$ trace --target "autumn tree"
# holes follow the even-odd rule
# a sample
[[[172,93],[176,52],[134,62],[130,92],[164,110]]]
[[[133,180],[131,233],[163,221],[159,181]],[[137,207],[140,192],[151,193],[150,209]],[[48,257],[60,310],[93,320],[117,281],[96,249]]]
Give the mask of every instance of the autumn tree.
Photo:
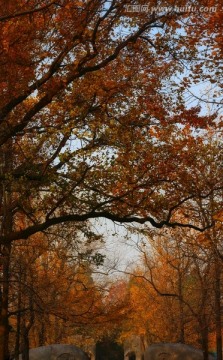
[[[128,10],[133,2],[125,0],[99,1],[95,0],[85,1],[67,0],[6,2],[1,0],[0,28],[1,54],[0,86],[2,95],[0,101],[1,191],[1,229],[0,240],[1,246],[2,290],[0,334],[0,360],[8,357],[8,274],[11,245],[14,241],[21,240],[61,223],[70,222],[84,222],[89,219],[102,217],[121,222],[149,223],[156,227],[182,225],[204,230],[203,224],[192,220],[181,223],[174,216],[175,211],[192,199],[206,198],[207,190],[185,187],[185,173],[181,170],[186,164],[189,169],[193,162],[191,157],[184,159],[183,150],[177,155],[178,149],[173,140],[180,125],[184,128],[198,129],[213,125],[214,116],[199,115],[199,108],[187,108],[183,94],[189,84],[184,81],[183,87],[177,81],[173,87],[173,79],[183,73],[186,65],[196,65],[196,58],[210,28],[206,29],[208,23],[212,25],[216,16],[209,12],[180,10],[172,6],[172,1],[165,1],[166,9],[154,8],[156,3],[152,1],[146,2],[151,10],[134,12]],[[212,26],[216,48],[221,46],[219,29]],[[210,64],[218,64],[218,56],[207,50]],[[173,6],[193,5],[194,1],[177,0]],[[25,218],[24,226],[20,228],[18,219],[21,215]],[[201,75],[198,69],[190,67],[195,77]],[[222,184],[221,179],[211,191],[216,192]],[[199,5],[209,6],[208,1],[199,1]],[[212,226],[212,221],[206,224],[204,228]],[[206,59],[202,66],[209,66]],[[197,182],[203,184],[199,176]],[[138,5],[145,5],[143,0]]]
[[[221,183],[222,171],[222,131],[218,124],[215,130],[213,129],[208,129],[203,136],[203,145],[200,145],[199,151],[196,156],[196,163],[199,162],[200,166],[198,167],[193,166],[191,175],[190,176],[190,187],[194,187],[200,192],[204,189],[206,189],[208,196],[205,198],[194,199],[191,205],[194,220],[197,218],[204,226],[212,221],[222,208],[222,202],[223,196]],[[222,273],[221,269],[222,257],[222,245],[221,241],[222,237],[222,227],[221,222],[216,221],[215,225],[210,229],[206,229],[203,235],[197,235],[195,241],[197,248],[206,253],[207,261],[203,260],[206,265],[205,265],[212,273],[212,278],[213,286],[212,290],[215,306],[214,304],[214,309],[217,355],[219,360],[222,359],[222,297]],[[202,175],[202,181],[196,181]],[[218,191],[212,190],[218,186]],[[184,210],[181,208],[182,214],[184,214]],[[210,173],[212,177],[208,177]]]
[[[74,334],[78,324],[85,324],[92,319],[97,316],[97,303],[101,298],[101,294],[91,276],[94,267],[100,266],[104,257],[96,250],[101,241],[101,237],[92,233],[86,225],[81,227],[65,226],[58,237],[56,230],[44,235],[38,234],[32,237],[28,243],[21,240],[12,247],[10,271],[10,278],[9,307],[9,319],[11,330],[10,342],[12,351],[16,356],[22,352],[25,360],[28,356],[29,347],[39,346],[49,343],[67,342],[72,333]],[[86,242],[86,236],[89,237]]]
[[[208,339],[211,331],[216,327],[216,341],[218,358],[221,359],[222,329],[221,321],[222,313],[221,308],[222,276],[221,272],[222,252],[222,226],[218,219],[221,213],[222,205],[222,188],[221,184],[222,170],[222,142],[219,128],[214,131],[209,129],[200,136],[192,135],[189,129],[177,134],[174,141],[176,149],[175,158],[181,156],[182,162],[178,169],[178,173],[182,172],[182,183],[186,189],[188,187],[201,194],[199,198],[192,198],[186,203],[182,204],[181,209],[176,209],[174,216],[184,222],[190,216],[195,223],[201,222],[204,228],[214,218],[217,224],[200,235],[196,232],[187,230],[172,230],[164,229],[158,232],[148,227],[147,234],[151,241],[147,251],[142,245],[139,249],[143,256],[143,261],[145,265],[145,273],[135,274],[133,275],[148,282],[159,295],[165,298],[165,304],[168,304],[168,313],[165,312],[165,305],[162,310],[166,320],[173,307],[173,319],[168,322],[172,325],[176,319],[175,328],[180,330],[178,338],[182,342],[194,342],[193,335],[199,336],[206,358],[208,351]],[[185,133],[187,138],[187,144],[185,147]],[[201,195],[205,189],[207,196]],[[196,145],[199,141],[199,153]],[[156,249],[154,255],[152,249]],[[174,333],[170,329],[168,333]],[[142,233],[145,235],[145,228]],[[165,136],[160,139],[165,140]],[[148,289],[148,299],[150,293]],[[178,302],[179,307],[175,307]],[[165,329],[169,329],[166,324]]]
[[[209,344],[208,345],[209,334],[213,329],[213,308],[214,302],[213,279],[213,259],[205,248],[198,246],[195,236],[187,231],[174,230],[166,230],[155,233],[147,247],[144,242],[140,247],[142,264],[131,273],[130,288],[130,296],[132,307],[132,312],[130,318],[125,321],[122,328],[122,337],[133,335],[137,335],[141,337],[146,345],[155,342],[177,342],[193,344],[197,347],[202,347],[206,359],[208,358]]]

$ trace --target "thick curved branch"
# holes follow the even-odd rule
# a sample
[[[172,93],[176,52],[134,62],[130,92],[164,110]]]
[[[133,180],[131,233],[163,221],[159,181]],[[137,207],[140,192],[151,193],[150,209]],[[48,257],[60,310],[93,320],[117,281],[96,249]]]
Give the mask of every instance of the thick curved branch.
[[[50,3],[41,7],[36,8],[24,11],[22,11],[6,15],[1,16],[0,18],[0,22],[7,21],[5,20],[10,20],[15,18],[27,15],[30,15],[34,13],[43,11],[49,8],[53,5],[56,4],[57,0],[55,0]]]
[[[32,225],[23,230],[13,232],[7,236],[0,236],[0,244],[7,244],[10,242],[21,239],[26,239],[35,233],[43,231],[54,225],[61,224],[67,222],[83,222],[95,218],[105,218],[110,220],[114,222],[123,223],[133,223],[142,224],[149,223],[156,228],[163,228],[164,226],[173,227],[181,227],[190,228],[202,232],[209,228],[213,226],[213,224],[210,224],[205,227],[201,228],[198,226],[189,223],[171,222],[166,220],[160,221],[155,220],[153,217],[149,216],[144,217],[132,216],[122,216],[111,213],[107,211],[98,212],[91,211],[84,214],[69,214],[56,217],[48,219],[41,223]]]

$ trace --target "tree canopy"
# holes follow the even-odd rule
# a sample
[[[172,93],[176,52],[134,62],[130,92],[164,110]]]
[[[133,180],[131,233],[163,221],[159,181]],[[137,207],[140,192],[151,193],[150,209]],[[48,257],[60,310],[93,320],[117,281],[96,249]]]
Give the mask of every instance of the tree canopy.
[[[174,89],[170,83],[184,71],[184,66],[196,64],[205,36],[204,24],[217,13],[206,12],[199,14],[201,22],[199,26],[195,22],[195,13],[179,12],[170,9],[166,11],[130,13],[126,1],[54,1],[50,2],[20,1],[2,6],[2,15],[0,20],[2,49],[1,58],[1,116],[0,143],[2,151],[2,171],[1,178],[6,190],[13,194],[11,210],[15,219],[21,213],[28,218],[24,229],[14,227],[10,234],[2,234],[0,239],[3,244],[18,239],[25,238],[52,225],[66,221],[82,221],[96,217],[106,217],[112,220],[146,222],[158,227],[175,224],[174,214],[181,205],[195,197],[206,196],[210,189],[195,190],[183,187],[184,174],[177,170],[185,166],[192,171],[186,141],[193,141],[193,147],[199,146],[199,136],[193,137],[190,132],[195,128],[206,128],[213,123],[215,115],[203,116],[197,107],[189,108],[185,102],[181,87],[184,80]],[[187,139],[181,140],[179,133],[179,125],[189,129]],[[211,191],[216,191],[222,185],[218,183]],[[213,51],[206,51],[213,59]],[[193,75],[200,76],[197,69]],[[190,225],[196,226],[191,220]],[[189,47],[184,46],[189,41]]]

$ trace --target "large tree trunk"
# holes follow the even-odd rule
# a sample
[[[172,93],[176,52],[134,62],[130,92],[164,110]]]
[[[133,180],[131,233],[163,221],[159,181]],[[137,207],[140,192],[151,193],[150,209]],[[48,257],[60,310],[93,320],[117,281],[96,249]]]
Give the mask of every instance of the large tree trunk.
[[[1,295],[0,322],[0,360],[5,360],[9,358],[9,353],[8,344],[9,334],[8,311],[8,307],[9,285],[9,275],[10,257],[10,253],[11,247],[9,246],[2,246],[1,249],[1,255],[2,277]]]
[[[6,244],[0,244],[0,262],[1,272],[1,290],[0,317],[0,360],[5,360],[9,359],[9,351],[8,347],[9,333],[8,310],[9,296],[9,279],[10,275],[9,270],[10,266],[10,262],[11,244],[10,243]],[[1,187],[0,192],[0,205],[1,223],[0,234],[6,236],[12,232],[13,221],[11,192],[10,181],[4,180]],[[12,142],[4,150],[2,149],[0,160],[0,173],[5,174],[9,173],[12,167]]]
[[[221,268],[222,264],[219,260],[219,256],[216,256],[215,261],[215,313],[216,333],[216,340],[217,356],[217,360],[222,360],[222,336],[221,317]]]

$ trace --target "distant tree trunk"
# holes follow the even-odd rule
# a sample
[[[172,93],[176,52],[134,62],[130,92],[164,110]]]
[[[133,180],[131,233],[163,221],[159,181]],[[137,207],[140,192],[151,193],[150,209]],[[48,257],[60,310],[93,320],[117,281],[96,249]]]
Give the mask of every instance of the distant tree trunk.
[[[25,325],[23,329],[23,335],[22,333],[23,339],[23,347],[22,356],[22,360],[29,360],[29,331],[26,327]]]
[[[180,305],[180,341],[181,343],[185,343],[185,329],[184,312],[184,308],[181,296],[179,299]]]
[[[20,342],[21,324],[21,310],[20,312],[22,305],[22,296],[21,281],[21,275],[22,271],[20,263],[19,266],[19,275],[18,294],[17,309],[18,311],[17,316],[16,335],[14,352],[14,356],[16,360],[20,359],[19,358],[20,348]]]
[[[208,350],[209,350],[208,345],[208,326],[206,321],[205,316],[201,319],[200,320],[201,338],[202,348],[204,356],[204,360],[208,360],[209,355]]]
[[[182,286],[182,278],[180,272],[179,275],[178,287],[179,301],[179,310],[180,314],[179,318],[180,322],[180,339],[179,339],[181,343],[185,343],[185,322],[184,305],[183,299]]]
[[[39,346],[44,346],[45,344],[45,329],[44,318],[41,322],[38,336],[39,338]]]
[[[23,344],[22,349],[23,347],[22,356],[22,360],[29,360],[29,333],[34,323],[34,318],[33,299],[33,295],[31,292],[29,295],[29,308],[30,308],[29,312],[29,316],[28,323],[26,316],[24,319],[22,329],[22,340]]]

